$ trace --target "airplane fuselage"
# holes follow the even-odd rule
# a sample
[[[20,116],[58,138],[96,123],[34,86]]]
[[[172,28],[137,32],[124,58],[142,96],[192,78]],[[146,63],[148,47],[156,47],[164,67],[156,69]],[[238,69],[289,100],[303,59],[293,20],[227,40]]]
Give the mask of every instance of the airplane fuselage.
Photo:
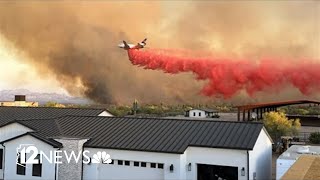
[[[132,44],[129,44],[125,41],[124,40],[122,44],[121,42],[118,46],[120,48],[122,48],[126,50],[131,49],[138,49],[145,48],[143,47],[147,44],[146,43],[147,38],[146,38],[141,42],[137,43],[136,45]]]
[[[140,48],[136,47],[136,45],[132,44],[126,44],[129,46],[127,47],[123,44],[125,43],[122,43],[117,46],[120,48],[122,48],[126,50],[131,49],[138,49]]]

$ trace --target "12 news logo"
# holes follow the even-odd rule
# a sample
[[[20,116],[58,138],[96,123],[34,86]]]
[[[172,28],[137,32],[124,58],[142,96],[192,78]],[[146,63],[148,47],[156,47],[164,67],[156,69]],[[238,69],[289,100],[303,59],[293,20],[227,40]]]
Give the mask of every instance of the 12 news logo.
[[[78,163],[81,159],[82,156],[82,163],[86,164],[95,163],[101,163],[108,164],[112,162],[112,161],[109,154],[108,154],[104,151],[99,151],[95,154],[91,158],[89,157],[90,151],[86,150],[76,153],[73,151],[60,150],[48,151],[45,153],[37,148],[35,145],[31,144],[22,144],[16,148],[17,154],[16,163],[21,166],[25,166],[25,164],[36,164],[43,163],[45,159],[49,163],[61,164],[64,162],[69,163],[73,162]],[[30,154],[27,159],[27,154],[29,155]],[[65,161],[62,160],[65,159]]]

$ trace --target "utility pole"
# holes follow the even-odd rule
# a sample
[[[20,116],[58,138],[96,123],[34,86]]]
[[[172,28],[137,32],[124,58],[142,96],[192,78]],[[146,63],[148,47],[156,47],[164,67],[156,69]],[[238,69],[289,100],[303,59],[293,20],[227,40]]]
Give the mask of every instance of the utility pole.
[[[133,108],[132,106],[133,114],[135,117],[138,109],[138,101],[135,99],[133,103]]]

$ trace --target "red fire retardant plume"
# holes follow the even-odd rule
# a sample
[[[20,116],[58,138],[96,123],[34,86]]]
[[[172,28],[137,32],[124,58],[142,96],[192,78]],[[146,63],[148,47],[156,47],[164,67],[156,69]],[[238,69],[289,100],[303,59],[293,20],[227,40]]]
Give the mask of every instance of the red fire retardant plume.
[[[196,76],[196,80],[207,80],[208,82],[200,92],[207,96],[217,96],[221,95],[225,98],[229,98],[238,93],[239,91],[244,90],[251,96],[255,93],[261,91],[281,91],[281,89],[290,85],[299,89],[301,93],[308,95],[320,91],[320,63],[312,60],[299,60],[301,61],[287,60],[263,59],[255,62],[247,60],[225,59],[216,58],[212,55],[201,56],[201,53],[196,54],[185,50],[171,50],[153,49],[143,50],[129,49],[128,54],[129,58],[133,65],[137,65],[147,69],[160,70],[166,73],[175,74],[185,72],[193,72]]]

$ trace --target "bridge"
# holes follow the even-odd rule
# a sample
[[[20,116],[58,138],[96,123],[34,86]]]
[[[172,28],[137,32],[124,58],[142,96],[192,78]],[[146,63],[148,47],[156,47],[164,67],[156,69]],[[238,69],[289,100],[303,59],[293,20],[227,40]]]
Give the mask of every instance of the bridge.
[[[252,115],[255,114],[257,120],[258,119],[262,119],[263,115],[263,113],[273,111],[277,111],[279,107],[287,106],[291,105],[308,104],[313,104],[318,106],[320,105],[320,101],[304,100],[297,100],[295,101],[286,101],[267,103],[253,104],[236,106],[234,107],[238,109],[237,120],[240,121],[248,121],[252,119]],[[242,116],[242,120],[241,118]]]

